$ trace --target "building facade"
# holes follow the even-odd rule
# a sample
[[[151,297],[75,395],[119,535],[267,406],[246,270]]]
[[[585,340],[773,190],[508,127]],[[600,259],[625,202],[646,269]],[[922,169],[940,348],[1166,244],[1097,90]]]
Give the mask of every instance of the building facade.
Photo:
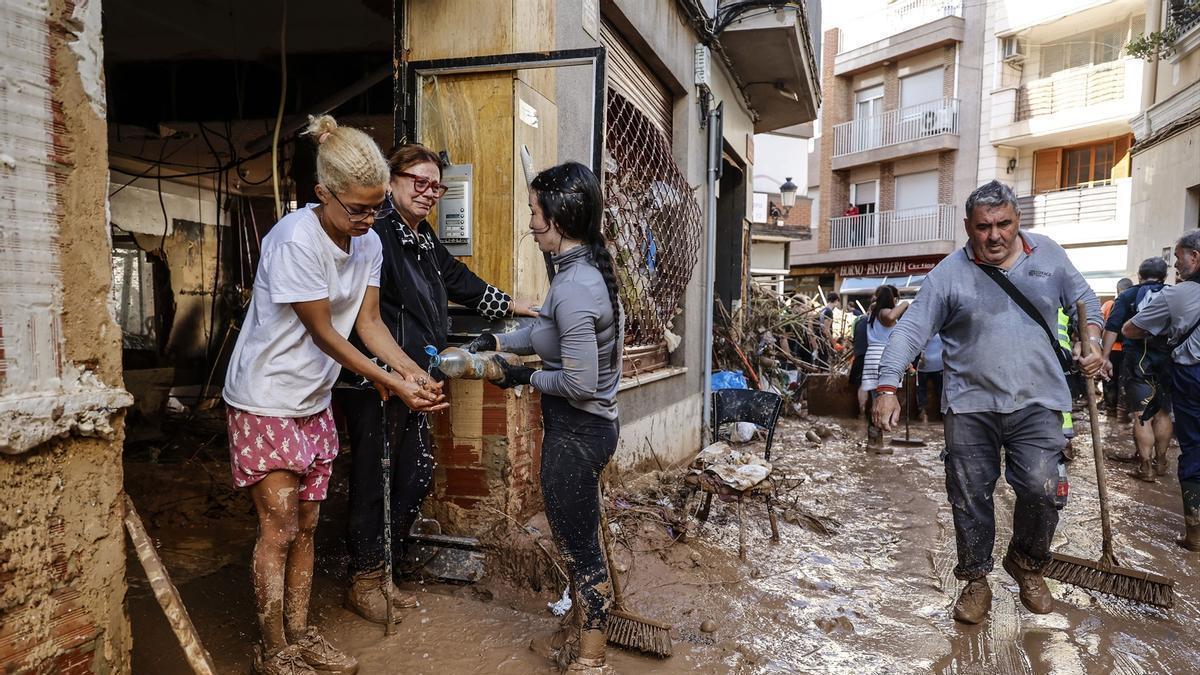
[[[856,18],[840,20],[825,31],[823,47],[821,132],[819,138],[819,217],[814,226],[815,250],[792,255],[792,275],[807,282],[831,278],[834,289],[852,297],[869,293],[882,282],[915,288],[921,276],[963,240],[961,205],[975,184],[982,47],[976,36],[982,34],[984,7],[979,3],[931,0],[878,3]]]
[[[982,121],[979,132],[979,182],[997,179],[1013,186],[1022,202],[1022,228],[1050,236],[1065,247],[1072,261],[1099,295],[1114,295],[1117,280],[1126,275],[1131,228],[1131,149],[1133,138],[1130,121],[1141,109],[1144,63],[1126,54],[1125,45],[1145,28],[1145,3],[1141,0],[1079,1],[1044,3],[1028,0],[987,3],[984,42]]]
[[[1185,2],[1148,0],[1145,9],[1147,31],[1170,29],[1178,35],[1170,54],[1151,60],[1146,64],[1142,90],[1143,109],[1131,122],[1135,142],[1132,151],[1132,220],[1136,235],[1131,237],[1128,249],[1128,268],[1133,271],[1141,260],[1154,255],[1170,256],[1175,240],[1186,231],[1200,227],[1200,9],[1193,3],[1189,13]]]

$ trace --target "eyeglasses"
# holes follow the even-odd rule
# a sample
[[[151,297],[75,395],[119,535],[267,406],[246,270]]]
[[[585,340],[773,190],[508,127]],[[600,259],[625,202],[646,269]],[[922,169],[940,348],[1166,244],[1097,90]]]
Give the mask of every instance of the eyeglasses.
[[[331,189],[329,192],[348,215],[350,222],[355,223],[365,222],[369,217],[376,220],[386,218],[395,210],[391,200],[391,194],[388,193],[384,201],[376,208],[366,211],[358,212],[350,211],[335,193]]]
[[[430,191],[435,198],[440,198],[448,191],[449,186],[422,176],[400,171],[395,171],[394,175],[406,177],[412,179],[414,187],[418,194]]]

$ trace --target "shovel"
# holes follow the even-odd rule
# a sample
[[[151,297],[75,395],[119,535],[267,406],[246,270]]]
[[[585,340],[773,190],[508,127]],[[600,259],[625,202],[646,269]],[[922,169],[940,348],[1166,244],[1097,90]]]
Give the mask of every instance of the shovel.
[[[906,447],[924,447],[928,444],[924,440],[917,438],[912,438],[910,434],[910,416],[911,406],[908,405],[908,393],[912,388],[905,388],[905,403],[904,407],[905,413],[905,430],[904,439],[893,437],[890,444]],[[912,379],[912,375],[906,375],[907,379]]]

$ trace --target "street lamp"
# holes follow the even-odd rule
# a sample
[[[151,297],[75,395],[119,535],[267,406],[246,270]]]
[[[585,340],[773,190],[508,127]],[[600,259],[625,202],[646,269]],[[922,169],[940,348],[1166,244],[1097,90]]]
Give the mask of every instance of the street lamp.
[[[795,205],[798,186],[792,182],[791,177],[786,177],[785,182],[779,186],[781,202],[785,220],[790,212]]]

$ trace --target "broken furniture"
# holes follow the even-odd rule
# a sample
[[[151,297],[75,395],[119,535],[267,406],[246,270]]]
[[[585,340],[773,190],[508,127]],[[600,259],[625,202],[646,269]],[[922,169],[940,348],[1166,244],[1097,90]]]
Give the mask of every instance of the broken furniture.
[[[717,442],[718,431],[722,425],[732,422],[750,422],[766,430],[766,440],[762,458],[769,466],[772,443],[782,403],[782,396],[772,392],[743,389],[726,389],[712,392],[711,442]],[[743,502],[747,497],[764,497],[773,541],[779,541],[778,525],[772,502],[774,484],[769,476],[750,487],[742,489],[710,474],[699,480],[689,480],[694,492],[699,490],[705,494],[697,517],[702,526],[708,519],[714,494],[721,496],[723,500],[736,502],[739,536],[739,558],[745,559],[745,528]]]

